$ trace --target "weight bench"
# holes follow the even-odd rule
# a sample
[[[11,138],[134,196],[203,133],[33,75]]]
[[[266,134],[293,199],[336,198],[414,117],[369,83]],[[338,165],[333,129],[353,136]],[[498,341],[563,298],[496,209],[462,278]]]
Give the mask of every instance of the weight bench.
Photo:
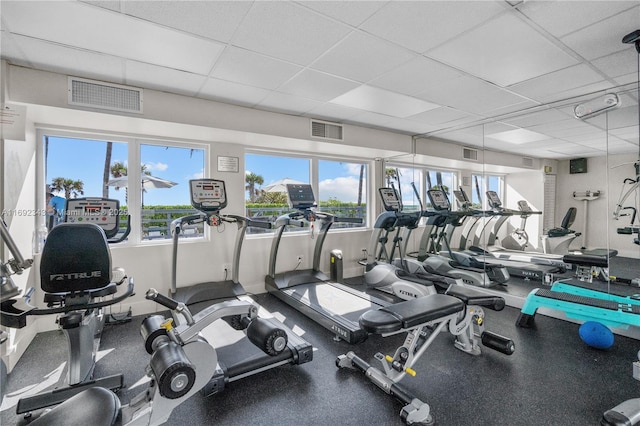
[[[433,424],[433,419],[428,404],[420,400],[398,383],[405,375],[416,376],[416,372],[412,367],[425,352],[441,331],[447,329],[452,335],[456,336],[455,347],[470,354],[477,355],[481,353],[477,338],[481,339],[483,345],[509,355],[516,349],[512,340],[484,330],[484,314],[482,307],[499,311],[505,307],[504,299],[497,296],[490,296],[468,287],[452,284],[444,294],[434,294],[402,302],[366,312],[360,317],[359,322],[362,329],[369,333],[379,334],[385,337],[400,333],[407,333],[403,345],[397,348],[393,356],[378,353],[373,356],[381,365],[381,369],[374,367],[351,351],[337,357],[336,364],[338,368],[351,368],[363,372],[372,382],[386,393],[395,397],[405,405],[400,412],[401,419],[408,424]]]

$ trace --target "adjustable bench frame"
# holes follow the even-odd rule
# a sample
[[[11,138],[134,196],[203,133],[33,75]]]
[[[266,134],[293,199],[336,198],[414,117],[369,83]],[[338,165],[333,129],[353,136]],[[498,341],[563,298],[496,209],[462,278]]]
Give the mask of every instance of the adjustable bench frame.
[[[452,284],[445,294],[435,294],[402,302],[365,313],[360,318],[360,326],[368,332],[380,334],[384,337],[401,333],[407,333],[404,343],[397,348],[393,356],[378,353],[373,356],[380,363],[381,368],[374,367],[351,351],[337,358],[336,362],[337,368],[352,368],[365,373],[366,377],[386,393],[395,397],[405,405],[400,412],[401,419],[408,424],[433,424],[433,419],[429,405],[416,397],[398,383],[407,375],[415,376],[416,372],[412,368],[441,332],[447,330],[456,337],[455,347],[474,356],[481,353],[478,338],[486,346],[509,355],[513,353],[515,348],[513,342],[509,339],[494,333],[484,331],[484,313],[482,306],[495,310],[504,309],[504,299],[496,296],[488,296],[471,288]]]

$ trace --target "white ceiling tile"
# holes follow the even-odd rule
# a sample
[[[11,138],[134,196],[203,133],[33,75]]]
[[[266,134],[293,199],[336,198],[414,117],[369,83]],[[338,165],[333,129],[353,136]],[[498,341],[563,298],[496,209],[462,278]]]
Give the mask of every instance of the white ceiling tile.
[[[615,129],[610,130],[610,134],[615,136],[620,139],[626,140],[637,144],[640,135],[639,132],[639,127],[637,124],[627,127],[622,127]]]
[[[638,56],[634,54],[635,48],[629,45],[629,48],[625,49],[613,54],[593,60],[591,64],[597,68],[609,77],[613,78],[623,76],[630,73],[636,74],[637,70],[638,62],[637,63]]]
[[[422,53],[460,34],[505,10],[501,2],[489,1],[433,1],[397,2],[393,1],[388,3],[360,27],[368,32],[406,47],[417,52]]]
[[[622,85],[637,82],[638,80],[638,76],[636,72],[626,74],[615,78],[615,82],[618,84]]]
[[[551,122],[566,120],[569,118],[566,114],[554,109],[544,109],[534,112],[524,113],[521,115],[501,120],[507,123],[515,126],[524,127],[534,126],[544,124]]]
[[[487,134],[485,140],[489,138],[508,143],[517,145],[549,139],[551,138],[546,135],[535,132],[525,129],[520,128],[502,132]]]
[[[208,77],[181,71],[127,60],[125,63],[125,83],[131,85],[163,91],[169,91],[190,96],[195,96],[206,81]]]
[[[10,22],[9,29],[18,34],[47,40],[66,45],[149,63],[206,75],[210,70],[216,58],[223,49],[221,44],[172,30],[141,20],[135,19],[100,8],[77,2],[38,2],[3,2],[2,9],[3,19]],[[57,25],[46,25],[54,21]]]
[[[580,64],[553,72],[510,86],[508,89],[529,98],[539,100],[548,98],[551,95],[571,89],[580,87],[603,80],[602,76],[595,72],[587,64]]]
[[[121,3],[124,3],[117,0],[80,0],[81,2],[89,4],[118,12],[122,11],[121,10]]]
[[[459,77],[463,74],[452,68],[427,58],[420,56],[393,69],[383,75],[370,81],[370,85],[410,95],[414,95],[425,91],[443,81]]]
[[[562,42],[588,60],[590,60],[614,53],[621,50],[631,50],[628,45],[621,42],[623,36],[638,28],[640,17],[640,5],[634,8],[606,19],[575,32],[561,38]]]
[[[122,1],[123,13],[183,31],[226,43],[230,40],[242,20],[251,6],[251,2],[237,1]]]
[[[267,89],[275,89],[302,69],[302,67],[293,64],[245,50],[233,47],[228,47],[220,57],[210,77]]]
[[[576,59],[564,52],[524,22],[511,14],[504,14],[468,32],[464,36],[450,41],[428,52],[428,56],[504,87],[561,69],[577,63]]]
[[[358,83],[309,69],[306,69],[288,81],[277,90],[281,92],[321,101],[327,101],[336,97],[358,86]]]
[[[468,119],[473,120],[481,118],[452,108],[444,107],[440,107],[408,117],[408,119],[432,125],[438,125],[446,123],[457,122]]]
[[[299,2],[300,4],[332,18],[356,27],[363,22],[379,9],[384,6],[385,2],[375,1],[305,1]]]
[[[417,95],[417,97],[442,106],[448,106],[463,111],[476,114],[481,114],[491,110],[521,103],[527,101],[527,99],[485,82],[468,76],[461,76],[461,77],[440,82],[436,85],[432,86],[429,90]]]
[[[350,119],[361,112],[360,110],[330,103],[327,102],[309,111],[305,114],[313,118],[326,119],[330,121],[334,121],[341,122]]]
[[[607,152],[609,155],[620,154],[628,154],[631,152],[638,152],[638,146],[621,141],[620,143],[612,144],[607,147]]]
[[[556,37],[560,37],[600,21],[608,17],[638,5],[637,1],[618,1],[606,0],[604,1],[526,1],[517,8],[534,22]]]
[[[383,127],[392,130],[402,133],[415,135],[427,133],[433,131],[438,127],[427,124],[405,119],[392,117],[384,122]]]
[[[350,32],[350,28],[293,3],[268,1],[266,2],[254,2],[233,39],[231,44],[306,66]]]
[[[213,78],[208,78],[205,84],[201,90],[198,96],[203,98],[216,100],[248,106],[253,106],[266,97],[270,92],[267,90],[226,81]]]
[[[389,43],[359,32],[354,32],[347,37],[312,64],[312,68],[357,81],[366,82],[416,57],[405,49],[397,47]]]
[[[419,99],[373,87],[365,85],[362,85],[331,100],[330,102],[341,105],[400,118],[405,118],[432,109],[437,108],[440,106]]]
[[[27,59],[29,66],[49,71],[118,83],[123,83],[123,61],[116,57],[63,46],[27,37],[14,35],[10,38],[16,43],[13,48],[5,50],[5,39],[2,40],[2,57],[11,59],[16,55],[21,54],[17,59]]]
[[[344,121],[354,124],[362,123],[377,126],[381,126],[392,118],[390,116],[368,111],[360,111],[359,113],[353,116],[348,120]]]
[[[273,92],[268,95],[255,106],[258,108],[272,110],[289,114],[297,115],[301,115],[317,107],[322,103],[313,100],[275,92]]]
[[[597,149],[587,147],[570,143],[563,145],[558,145],[548,150],[552,152],[570,155],[583,156],[589,156],[602,155],[602,151]]]

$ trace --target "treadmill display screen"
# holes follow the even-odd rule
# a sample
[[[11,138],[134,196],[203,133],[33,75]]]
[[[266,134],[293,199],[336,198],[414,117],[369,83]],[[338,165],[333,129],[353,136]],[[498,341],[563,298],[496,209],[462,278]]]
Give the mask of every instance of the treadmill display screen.
[[[443,191],[439,190],[429,190],[427,193],[431,203],[434,209],[438,211],[445,210],[450,210],[450,204],[448,199]]]
[[[312,188],[310,184],[287,184],[287,191],[289,203],[290,208],[301,209],[305,209],[310,208],[316,206],[315,199]]]

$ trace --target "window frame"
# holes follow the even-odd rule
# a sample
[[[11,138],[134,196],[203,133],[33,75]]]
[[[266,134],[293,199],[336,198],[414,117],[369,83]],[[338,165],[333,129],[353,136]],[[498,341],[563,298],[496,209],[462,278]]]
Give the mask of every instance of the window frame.
[[[182,148],[203,150],[204,159],[203,164],[204,176],[210,172],[212,145],[205,142],[176,138],[168,138],[151,135],[138,135],[123,133],[104,132],[97,130],[71,129],[46,126],[36,126],[36,209],[45,209],[46,166],[44,153],[45,137],[52,137],[69,138],[94,141],[110,141],[127,143],[127,158],[128,164],[141,164],[141,145],[168,146]],[[141,191],[128,191],[127,207],[131,220],[131,230],[127,239],[117,246],[134,246],[172,244],[172,238],[167,238],[152,240],[146,240],[142,238],[142,206]],[[139,167],[129,169],[127,175],[135,182],[141,178],[141,171]],[[210,241],[210,231],[205,227],[204,236],[196,238],[188,238],[185,242]],[[35,227],[44,226],[45,216],[35,216]]]

